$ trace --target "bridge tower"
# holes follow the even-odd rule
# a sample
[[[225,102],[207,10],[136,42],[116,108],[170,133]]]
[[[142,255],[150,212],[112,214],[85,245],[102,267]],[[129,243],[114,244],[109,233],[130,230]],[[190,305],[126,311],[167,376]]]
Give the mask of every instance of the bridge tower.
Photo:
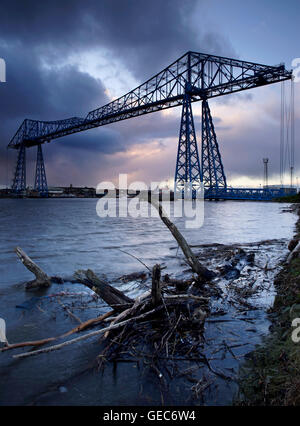
[[[202,179],[195,130],[191,104],[191,97],[187,91],[184,96],[180,129],[175,177],[175,186],[174,188],[175,192],[183,191],[187,184],[193,192],[199,190],[201,186]]]
[[[14,176],[12,187],[12,192],[18,194],[26,190],[26,148],[24,144],[21,144],[18,153],[17,163]]]
[[[35,182],[34,189],[38,191],[41,197],[42,196],[48,196],[48,189],[46,175],[44,162],[41,143],[37,147],[37,156],[36,165]]]
[[[201,158],[201,167],[200,164],[193,117],[190,96],[187,92],[184,98],[182,112],[176,168],[175,175],[175,191],[182,191],[187,184],[194,190],[200,189],[202,182],[205,189],[212,189],[216,190],[225,188],[227,187],[226,178],[219,148],[210,109],[206,98],[202,102],[202,135]]]
[[[25,148],[37,146],[51,140],[142,115],[175,107],[182,106],[182,113],[175,176],[175,191],[184,191],[186,187],[194,196],[197,189],[205,188],[205,198],[216,199],[256,199],[261,196],[261,192],[255,189],[251,192],[235,188],[228,189],[223,165],[211,114],[208,104],[208,99],[231,94],[246,90],[292,79],[292,71],[286,70],[284,65],[271,66],[224,57],[197,52],[188,51],[174,62],[151,78],[123,96],[89,112],[85,117],[73,117],[61,120],[45,121],[25,119],[9,143],[7,147],[19,150],[18,160],[13,183],[14,192],[20,192],[26,188]],[[197,101],[202,101],[202,109],[201,160],[199,156],[191,104]],[[35,187],[43,194],[47,192],[47,183],[41,146],[38,151]],[[293,177],[293,159],[291,154],[291,180]],[[294,123],[292,117],[289,122]],[[293,140],[293,132],[290,139]]]
[[[205,98],[202,102],[202,153],[201,160],[202,172],[204,187],[208,189],[216,189],[214,190],[222,189],[227,187],[226,178],[222,161],[217,139],[211,114],[207,100]]]

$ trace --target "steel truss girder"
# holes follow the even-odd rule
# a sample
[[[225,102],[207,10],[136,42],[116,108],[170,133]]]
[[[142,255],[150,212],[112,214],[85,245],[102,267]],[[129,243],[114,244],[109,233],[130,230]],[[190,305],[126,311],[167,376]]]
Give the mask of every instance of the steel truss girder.
[[[49,121],[24,120],[24,121],[7,147],[18,149],[23,142],[27,147],[35,145],[70,134],[101,126],[133,117],[177,106],[183,104],[187,86],[191,97],[191,102],[207,99],[278,82],[292,78],[292,72],[285,70],[284,65],[270,66],[223,57],[193,52],[188,52],[175,62],[127,94],[107,104],[88,113],[85,118],[73,117],[65,120]]]
[[[48,196],[48,188],[46,176],[45,168],[41,144],[39,144],[37,148],[37,156],[36,165],[35,182],[34,189],[38,191],[41,196]]]
[[[227,188],[226,178],[223,165],[212,118],[209,106],[207,100],[203,100],[202,105],[202,145],[201,164],[204,188]]]
[[[26,148],[24,144],[20,145],[18,154],[17,163],[14,176],[12,187],[12,192],[17,193],[19,193],[26,190]]]
[[[191,189],[196,190],[200,190],[202,181],[198,150],[191,103],[191,96],[187,93],[186,93],[183,104],[178,148],[175,176],[175,191],[183,191],[187,184],[189,184]]]

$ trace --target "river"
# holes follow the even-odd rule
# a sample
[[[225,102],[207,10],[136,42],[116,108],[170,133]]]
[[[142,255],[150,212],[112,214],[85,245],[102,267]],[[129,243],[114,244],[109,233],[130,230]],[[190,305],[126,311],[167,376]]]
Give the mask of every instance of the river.
[[[95,317],[107,309],[102,302],[97,301],[85,287],[69,282],[75,270],[90,268],[133,298],[150,283],[137,281],[119,282],[118,277],[138,271],[145,271],[145,267],[128,253],[137,257],[149,267],[159,262],[167,267],[167,271],[175,277],[183,277],[182,257],[171,234],[159,218],[101,218],[96,215],[96,199],[0,199],[0,317],[5,319],[7,326],[7,338],[11,343],[48,337],[61,334],[76,325],[62,305],[80,301],[75,314],[82,320]],[[221,263],[220,257],[211,254],[216,243],[246,250],[255,254],[255,265],[242,272],[236,280],[221,280],[218,284],[224,295],[221,305],[226,307],[226,313],[218,317],[218,301],[214,304],[215,315],[205,326],[206,346],[203,350],[216,368],[220,368],[234,376],[243,358],[261,339],[268,331],[269,323],[266,316],[266,309],[271,305],[274,295],[272,279],[279,268],[278,263],[287,253],[287,243],[293,234],[296,216],[287,210],[288,204],[256,202],[205,202],[204,225],[198,229],[185,229],[182,218],[175,221],[187,240],[210,267],[219,267]],[[154,377],[142,373],[138,363],[124,363],[109,366],[100,374],[92,363],[99,352],[99,343],[95,339],[86,344],[71,346],[56,352],[22,360],[12,359],[12,351],[0,353],[0,405],[32,404],[41,405],[59,405],[70,404],[79,405],[190,404],[229,405],[237,390],[236,381],[226,381],[214,377],[207,391],[201,398],[189,391],[193,385],[179,379],[172,382],[163,398]],[[53,284],[49,290],[35,294],[25,292],[23,283],[33,278],[29,271],[25,269],[13,251],[18,245],[51,276],[63,276],[66,284]],[[232,301],[232,292],[246,285],[249,278],[254,279],[257,290],[252,299],[256,310],[240,311]],[[225,352],[218,358],[215,354],[220,352],[220,344],[225,340],[236,347],[234,355]],[[43,297],[38,305],[30,304],[33,296]],[[199,370],[195,374],[209,374]]]

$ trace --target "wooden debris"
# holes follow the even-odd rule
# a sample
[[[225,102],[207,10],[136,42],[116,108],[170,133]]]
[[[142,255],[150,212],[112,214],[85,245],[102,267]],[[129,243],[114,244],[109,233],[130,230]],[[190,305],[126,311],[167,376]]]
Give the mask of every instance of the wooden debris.
[[[156,306],[160,304],[161,302],[161,285],[160,281],[161,273],[160,265],[156,264],[157,265],[154,265],[152,272],[152,302],[153,306]]]
[[[107,327],[88,333],[84,335],[67,341],[59,344],[35,351],[27,352],[17,355],[13,355],[14,358],[24,358],[37,355],[42,353],[46,353],[54,351],[66,346],[70,345],[89,338],[103,334],[108,331],[110,331],[122,327],[130,322],[137,321],[143,319],[148,316],[153,314],[158,311],[159,308],[155,308],[137,317],[130,318],[126,320],[116,324],[111,325]]]
[[[181,359],[202,361],[202,357],[198,348],[202,341],[202,333],[208,309],[208,298],[199,296],[199,287],[196,294],[192,294],[195,283],[204,283],[213,277],[213,273],[201,264],[182,235],[174,224],[168,218],[159,202],[151,199],[151,203],[158,210],[160,218],[168,228],[176,240],[184,255],[189,266],[197,276],[193,277],[186,281],[170,279],[161,280],[161,267],[158,263],[151,269],[147,267],[152,277],[152,288],[133,300],[98,276],[91,270],[80,270],[74,273],[75,281],[90,288],[110,306],[113,310],[103,315],[80,324],[63,335],[35,341],[21,342],[9,345],[1,350],[15,349],[28,346],[32,348],[27,352],[13,355],[14,358],[24,358],[51,352],[96,336],[100,336],[105,339],[109,338],[98,358],[100,367],[107,360],[118,362],[131,360],[133,356],[146,347],[150,347],[151,355],[145,354],[150,359],[146,362],[156,372],[162,385],[166,384],[165,373],[167,366],[162,370],[158,360],[163,359],[174,362]],[[80,332],[93,325],[106,320],[112,321],[100,328],[69,340],[65,340],[71,334]],[[123,281],[127,282],[131,279],[147,280],[147,273],[119,277]],[[79,318],[68,309],[62,302],[58,300],[70,316],[80,322]],[[59,339],[64,339],[63,341],[44,348],[36,348]],[[202,389],[199,381],[196,394]],[[181,294],[174,294],[174,285],[177,291],[181,291]]]
[[[136,280],[145,281],[147,278],[147,274],[144,272],[135,272],[133,273],[127,274],[120,277],[118,279],[125,283],[127,283],[131,281],[138,281]],[[137,257],[135,256],[133,257],[137,259]],[[127,252],[124,253],[128,254]],[[124,252],[123,249],[122,252]],[[139,258],[138,261],[140,261]],[[151,273],[151,270],[150,271]]]
[[[121,311],[128,307],[133,305],[134,301],[123,293],[115,288],[111,286],[103,280],[100,279],[92,270],[88,269],[87,271],[81,270],[76,271],[74,275],[75,279],[80,283],[85,285],[91,289],[105,301],[110,306],[117,311]]]
[[[26,283],[26,289],[46,288],[50,286],[51,284],[51,278],[34,262],[32,260],[20,247],[16,247],[15,250],[16,253],[26,268],[35,275],[36,279]]]
[[[68,307],[62,303],[60,299],[58,298],[57,300],[58,302],[62,307],[68,314],[69,316],[75,320],[80,324],[82,324],[82,322]]]
[[[168,295],[164,296],[164,299],[167,300],[173,300],[186,299],[190,299],[198,301],[207,302],[209,301],[209,298],[200,296],[197,296],[189,294],[180,294],[178,295]]]
[[[167,273],[164,277],[164,282],[170,286],[175,286],[177,292],[186,291],[188,288],[194,281],[193,279],[185,280],[181,280],[172,278],[171,279]]]
[[[188,244],[187,242],[174,223],[171,222],[166,213],[163,209],[161,203],[152,196],[150,200],[147,196],[147,199],[157,210],[162,221],[168,228],[176,240],[186,258],[187,262],[192,269],[198,276],[200,280],[205,281],[209,280],[215,275],[200,263]]]
[[[151,292],[147,291],[134,300],[135,301],[132,307],[128,308],[120,313],[118,316],[114,318],[111,324],[115,324],[133,315],[135,315],[138,309],[139,308],[144,305],[144,301],[148,296],[149,298],[150,293]],[[109,330],[104,334],[104,338],[107,338],[109,334]]]
[[[294,238],[291,240],[290,241],[288,245],[288,249],[289,251],[293,251],[294,249],[297,245],[299,241],[299,238]]]
[[[44,345],[44,344],[60,339],[67,337],[72,334],[82,331],[93,325],[97,324],[102,321],[113,315],[116,311],[110,311],[96,318],[90,319],[82,323],[78,326],[65,333],[61,335],[56,337],[52,337],[44,339],[33,341],[21,342],[13,344],[9,344],[8,343],[6,347],[0,349],[0,352],[17,348],[29,346],[35,347]]]
[[[299,258],[300,254],[300,242],[297,243],[297,244],[290,253],[287,258],[287,263],[289,264],[293,259],[298,258]]]

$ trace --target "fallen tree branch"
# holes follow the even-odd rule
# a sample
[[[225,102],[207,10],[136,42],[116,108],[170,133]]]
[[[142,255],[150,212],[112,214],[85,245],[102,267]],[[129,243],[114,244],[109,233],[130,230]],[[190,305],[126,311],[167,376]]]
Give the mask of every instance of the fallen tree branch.
[[[81,270],[76,271],[74,275],[75,279],[80,283],[85,285],[91,289],[97,294],[109,305],[114,309],[119,311],[124,309],[130,305],[130,306],[134,304],[134,300],[130,298],[123,293],[99,278],[92,270],[88,269],[87,271]]]
[[[131,318],[119,323],[111,325],[102,329],[94,331],[84,335],[62,343],[48,347],[49,348],[40,349],[36,351],[27,352],[17,355],[13,355],[13,358],[24,358],[37,355],[42,353],[46,353],[54,351],[60,349],[64,347],[92,337],[100,335],[108,331],[122,327],[130,322],[137,321],[146,317],[158,311],[162,307],[158,307],[139,316]]]
[[[205,280],[209,280],[215,275],[211,271],[204,267],[198,260],[185,239],[178,229],[175,224],[171,222],[159,201],[152,197],[149,200],[148,196],[141,196],[141,199],[146,200],[154,206],[157,210],[162,221],[168,228],[176,240],[186,258],[188,265],[192,268],[193,272],[197,273],[199,278]]]
[[[123,311],[116,317],[115,317],[111,323],[111,325],[118,323],[123,320],[135,314],[138,309],[142,304],[143,300],[147,298],[151,293],[150,291],[146,291],[138,297],[136,298],[133,306]],[[104,335],[104,339],[108,338],[109,332],[110,331],[107,331]]]
[[[42,288],[49,287],[51,284],[51,278],[34,262],[32,260],[20,247],[16,247],[15,250],[16,253],[26,268],[35,275],[36,279],[26,283],[26,289],[38,288]]]
[[[161,302],[161,285],[160,281],[161,273],[160,265],[156,264],[157,265],[154,265],[152,272],[152,305],[154,306],[158,306]]]
[[[209,301],[209,298],[200,296],[196,296],[188,294],[181,294],[177,295],[165,295],[164,298],[166,300],[175,299],[191,299],[201,301]]]
[[[289,254],[286,261],[288,264],[294,259],[299,257],[300,253],[300,242],[297,243],[297,244]]]
[[[65,333],[61,335],[56,337],[52,337],[40,340],[33,341],[21,342],[13,344],[9,344],[3,348],[0,349],[0,353],[1,352],[22,347],[31,346],[35,347],[37,346],[41,346],[52,341],[67,337],[72,334],[77,332],[82,331],[89,327],[89,326],[94,325],[104,320],[115,313],[115,311],[114,310],[106,313],[96,318],[91,319],[86,321],[82,323],[78,326]]]
[[[58,303],[62,306],[63,309],[67,312],[70,317],[74,319],[80,324],[82,324],[82,322],[79,317],[78,317],[72,312],[70,310],[67,306],[63,304],[59,298],[57,298]]]

